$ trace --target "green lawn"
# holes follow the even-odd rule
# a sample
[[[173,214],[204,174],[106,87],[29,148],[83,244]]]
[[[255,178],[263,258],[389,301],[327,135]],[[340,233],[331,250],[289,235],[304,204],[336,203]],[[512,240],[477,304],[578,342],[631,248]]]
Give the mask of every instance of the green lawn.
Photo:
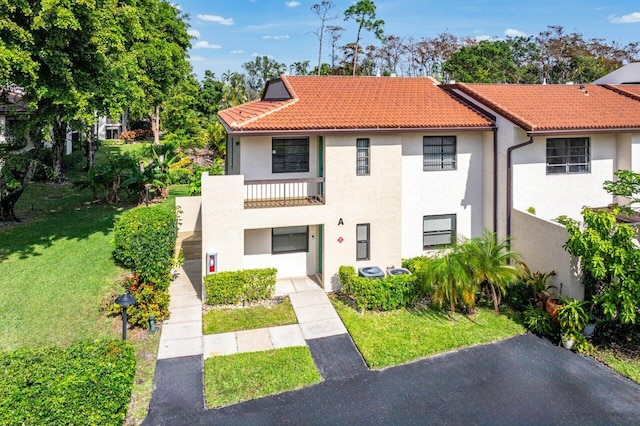
[[[213,408],[305,387],[320,382],[321,378],[316,368],[307,346],[280,349],[268,351],[213,357],[206,360],[204,371],[205,397],[207,405]]]
[[[447,316],[441,311],[428,309],[414,310],[400,310],[389,312],[376,312],[368,311],[360,314],[334,296],[332,302],[369,367],[376,369],[405,363],[424,357],[460,348],[492,342],[524,333],[527,330],[504,315],[495,315],[492,310],[480,308],[477,314],[472,317],[459,314]]]
[[[293,324],[297,324],[297,319],[289,298],[287,296],[282,302],[271,306],[258,306],[242,308],[235,308],[211,310],[203,316],[203,330],[204,334],[213,334],[285,325]]]
[[[120,207],[90,204],[91,195],[89,190],[77,191],[71,184],[59,185],[31,183],[16,206],[16,214],[26,222],[9,226],[0,225],[0,284],[2,295],[0,299],[0,348],[11,349],[26,345],[65,344],[82,337],[114,337],[110,320],[100,312],[101,301],[113,291],[117,290],[116,278],[125,271],[115,265],[111,255],[113,248],[110,243],[114,218],[122,211]]]

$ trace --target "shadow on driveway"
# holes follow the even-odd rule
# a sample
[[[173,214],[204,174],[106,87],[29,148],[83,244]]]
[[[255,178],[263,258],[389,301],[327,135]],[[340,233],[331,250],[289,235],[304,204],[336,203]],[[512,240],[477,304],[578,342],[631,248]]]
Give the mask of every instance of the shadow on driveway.
[[[384,424],[509,424],[619,424],[623,425],[638,424],[640,417],[640,386],[621,376],[592,359],[571,353],[531,334],[527,334],[493,344],[470,348],[379,371],[369,371],[349,379],[327,381],[308,388],[212,410],[168,413],[145,424],[234,424],[238,425],[303,424],[359,425]]]

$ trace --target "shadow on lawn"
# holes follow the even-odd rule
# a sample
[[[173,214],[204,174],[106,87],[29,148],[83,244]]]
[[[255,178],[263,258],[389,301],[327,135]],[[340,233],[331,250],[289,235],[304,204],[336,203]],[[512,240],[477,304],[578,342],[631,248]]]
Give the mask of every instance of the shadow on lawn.
[[[45,183],[31,183],[27,188],[14,209],[21,222],[8,224],[0,222],[0,262],[18,252],[21,259],[40,255],[43,249],[52,246],[55,241],[64,239],[77,240],[83,240],[96,233],[109,234],[113,228],[114,220],[125,208],[132,206],[131,201],[125,200],[121,205],[106,205],[99,203],[91,203],[93,196],[89,189],[79,190],[70,183],[60,185]]]

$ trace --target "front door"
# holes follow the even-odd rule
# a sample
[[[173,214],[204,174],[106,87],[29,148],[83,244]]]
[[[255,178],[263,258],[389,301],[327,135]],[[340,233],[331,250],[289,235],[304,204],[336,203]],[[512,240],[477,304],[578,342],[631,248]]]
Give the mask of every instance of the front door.
[[[317,246],[316,250],[317,256],[316,269],[316,273],[321,283],[322,283],[323,279],[323,234],[324,229],[323,225],[318,225],[316,233],[317,235]]]

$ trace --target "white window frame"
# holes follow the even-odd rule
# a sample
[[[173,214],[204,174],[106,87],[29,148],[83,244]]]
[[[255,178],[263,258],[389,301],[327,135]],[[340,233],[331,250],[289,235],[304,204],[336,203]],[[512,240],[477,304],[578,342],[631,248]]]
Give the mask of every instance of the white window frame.
[[[365,223],[363,224],[356,224],[356,260],[359,261],[366,260],[370,260],[370,223]],[[363,245],[365,248],[365,256],[360,256],[360,249]],[[364,230],[365,235],[363,239],[360,230]]]
[[[302,252],[309,252],[309,226],[294,226],[292,227],[288,227],[272,228],[271,233],[271,250],[272,254],[280,254]],[[276,248],[276,240],[289,243],[292,248],[286,249],[282,249]],[[303,235],[304,246],[296,246],[298,238]]]

